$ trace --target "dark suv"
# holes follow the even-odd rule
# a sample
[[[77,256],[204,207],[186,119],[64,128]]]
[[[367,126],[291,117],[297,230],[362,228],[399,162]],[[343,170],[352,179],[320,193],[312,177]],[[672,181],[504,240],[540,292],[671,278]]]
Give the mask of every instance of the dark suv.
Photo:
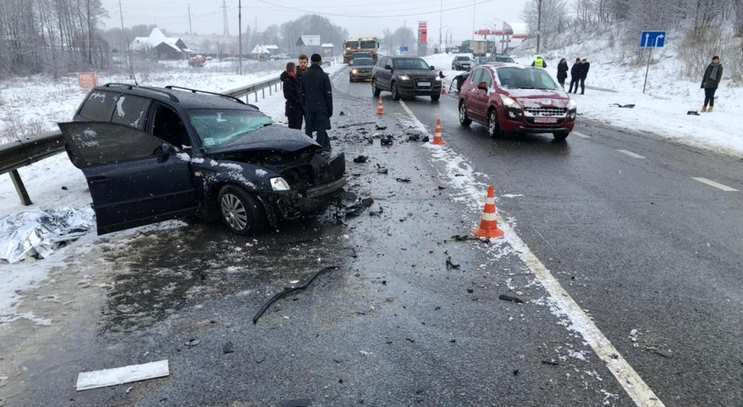
[[[87,179],[96,215],[98,233],[102,234],[174,218],[189,218],[197,216],[210,220],[221,219],[230,230],[241,235],[259,232],[269,224],[275,226],[281,219],[291,219],[321,211],[326,207],[330,196],[345,184],[345,159],[343,154],[334,156],[321,152],[321,146],[300,131],[276,125],[256,107],[231,96],[176,87],[154,88],[122,84],[107,84],[91,91],[79,108],[72,122],[59,124],[63,134],[68,155],[75,166],[81,169]]]
[[[545,70],[511,64],[500,64],[496,65],[482,65],[475,68],[463,84],[459,96],[459,121],[462,126],[469,126],[472,121],[476,121],[487,126],[489,134],[494,137],[504,133],[552,133],[556,140],[565,140],[574,127],[577,107],[575,103]]]
[[[380,58],[372,73],[372,80],[371,84],[374,97],[378,97],[382,91],[390,91],[394,100],[398,100],[402,97],[411,98],[418,96],[429,96],[434,103],[440,99],[441,89],[441,81],[433,66],[429,66],[423,58],[411,57],[392,57],[386,56]]]

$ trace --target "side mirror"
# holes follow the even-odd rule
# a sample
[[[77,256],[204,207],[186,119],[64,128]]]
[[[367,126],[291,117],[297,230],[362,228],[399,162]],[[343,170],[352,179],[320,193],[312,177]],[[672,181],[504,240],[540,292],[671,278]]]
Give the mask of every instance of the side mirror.
[[[386,69],[384,70],[391,70],[393,69],[391,65],[387,64],[386,64],[384,68]]]
[[[170,156],[176,153],[176,148],[168,143],[162,143],[156,150],[157,162],[163,162],[167,161]]]
[[[478,89],[488,91],[488,87],[487,83],[483,81],[478,84]]]
[[[435,66],[431,65],[430,68],[430,70],[433,70],[431,71],[435,70]]]

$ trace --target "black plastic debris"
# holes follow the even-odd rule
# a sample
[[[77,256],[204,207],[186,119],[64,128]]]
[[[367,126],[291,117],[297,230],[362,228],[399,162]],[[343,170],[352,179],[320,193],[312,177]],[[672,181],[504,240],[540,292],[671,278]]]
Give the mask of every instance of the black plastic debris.
[[[625,104],[613,103],[612,106],[615,106],[621,108],[633,109],[636,105],[634,104]]]
[[[459,270],[461,266],[460,264],[453,263],[451,256],[448,256],[446,260],[446,266],[447,270]]]
[[[191,339],[185,343],[185,346],[190,347],[188,348],[197,346],[200,344],[200,340],[196,339],[197,338],[193,338]]]
[[[387,135],[383,135],[380,139],[380,145],[383,146],[390,146],[394,144],[394,137],[390,134],[385,134]]]
[[[376,165],[377,169],[377,173],[380,174],[386,175],[389,172],[387,168],[382,166],[381,165],[377,163]]]
[[[471,294],[475,291],[471,288],[468,288],[467,291],[467,292]]]
[[[477,238],[467,235],[454,235],[450,237],[455,241],[459,242],[473,240],[478,240]]]
[[[687,115],[701,116],[699,115],[701,114],[697,111],[687,111]]]
[[[230,341],[229,341],[224,344],[222,350],[224,355],[225,354],[229,354],[234,353],[234,344]]]
[[[542,360],[541,363],[545,365],[555,366],[559,366],[559,362],[552,360]]]
[[[345,116],[345,112],[344,111],[340,111],[339,116]]]
[[[253,318],[253,322],[255,325],[260,318],[270,307],[274,303],[280,299],[299,291],[305,290],[314,282],[316,278],[322,274],[330,272],[338,269],[338,266],[330,266],[321,269],[314,274],[302,285],[294,287],[287,287],[282,291],[275,295],[264,304],[258,311]]]
[[[352,205],[347,205],[345,209],[345,213],[347,218],[359,216],[365,209],[371,206],[374,202],[373,198],[367,198],[357,199]]]
[[[386,130],[387,128],[387,126],[383,124],[378,123],[375,125],[375,129],[378,130]]]
[[[430,141],[430,140],[429,136],[424,136],[421,140],[421,142],[425,143]]]
[[[508,301],[516,303],[523,303],[525,302],[521,299],[517,297],[503,294],[502,294],[497,297],[501,300]]]
[[[411,181],[411,179],[409,178],[402,178],[398,177],[397,179],[396,177],[396,181],[402,183],[410,183]]]
[[[366,163],[368,160],[368,156],[362,155],[356,156],[353,160],[354,163]]]

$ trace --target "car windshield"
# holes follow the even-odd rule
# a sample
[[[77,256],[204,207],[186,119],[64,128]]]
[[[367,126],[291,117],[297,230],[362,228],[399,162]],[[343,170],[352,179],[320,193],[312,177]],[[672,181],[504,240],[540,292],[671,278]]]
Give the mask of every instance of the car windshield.
[[[361,41],[360,46],[361,49],[376,49],[377,47],[377,42],[375,41]]]
[[[460,56],[456,57],[456,60],[459,61],[468,61],[470,60],[469,57],[465,56]]]
[[[356,58],[352,60],[352,65],[357,66],[367,66],[374,65],[373,59],[369,58]]]
[[[494,59],[498,62],[510,62],[510,63],[514,62],[513,58],[505,56],[499,56]]]
[[[241,137],[273,123],[271,118],[257,111],[220,109],[201,109],[189,111],[190,122],[200,137],[205,147],[219,147],[228,144]]]
[[[509,89],[532,89],[553,90],[559,87],[550,76],[544,71],[540,69],[529,69],[510,67],[508,68],[502,68],[497,71],[499,80],[502,87]]]
[[[348,48],[359,48],[359,42],[357,41],[349,41],[345,43],[347,49]]]
[[[396,69],[409,70],[428,70],[429,66],[423,59],[417,58],[398,58],[394,60],[394,66]]]

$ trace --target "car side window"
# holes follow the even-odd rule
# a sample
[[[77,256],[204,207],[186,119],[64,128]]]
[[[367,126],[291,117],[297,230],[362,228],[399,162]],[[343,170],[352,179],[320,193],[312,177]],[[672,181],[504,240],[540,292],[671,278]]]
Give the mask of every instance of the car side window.
[[[93,90],[88,96],[81,107],[78,115],[84,120],[92,121],[109,122],[111,118],[119,93],[99,90]]]
[[[85,168],[94,166],[107,165],[149,158],[154,156],[157,149],[162,143],[162,141],[142,131],[126,125],[109,123],[81,122],[73,122],[61,125],[67,127],[63,129],[66,139],[66,146],[75,166],[79,168]]]
[[[470,78],[471,82],[477,86],[478,85],[479,85],[481,77],[482,69],[477,69],[471,74]]]
[[[176,112],[170,108],[158,103],[154,115],[152,130],[152,134],[156,137],[178,148],[191,147],[191,141],[186,129],[184,123]]]
[[[111,121],[115,123],[126,125],[138,129],[144,129],[145,120],[150,103],[150,99],[129,95],[121,95],[117,100]]]
[[[493,79],[491,73],[486,69],[481,69],[481,75],[480,82],[484,82],[487,84],[488,88],[491,88],[493,84]]]

